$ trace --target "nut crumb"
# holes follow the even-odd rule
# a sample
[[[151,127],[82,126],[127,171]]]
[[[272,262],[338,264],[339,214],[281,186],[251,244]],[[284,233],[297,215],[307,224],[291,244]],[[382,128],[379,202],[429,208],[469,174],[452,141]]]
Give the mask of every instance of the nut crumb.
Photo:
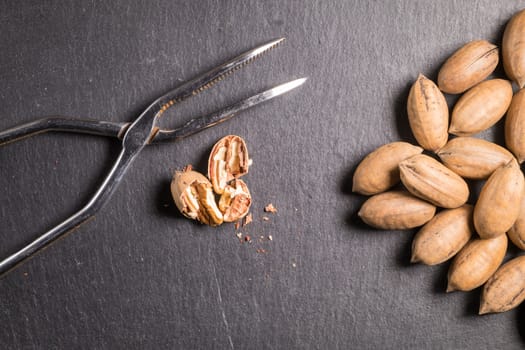
[[[245,226],[249,224],[253,221],[252,213],[249,213],[245,218],[245,220],[243,224],[243,226]]]
[[[269,203],[264,209],[265,212],[276,213],[277,211],[277,210],[272,203]]]
[[[241,223],[242,222],[238,221],[236,222],[234,228],[235,226],[235,230],[238,230],[240,228],[241,224]]]
[[[247,242],[251,242],[251,237],[248,235],[247,234],[244,238],[245,241]]]
[[[269,235],[268,238],[268,240],[272,241],[273,239],[272,235]]]
[[[263,221],[269,221],[269,218],[265,216],[262,217]]]
[[[295,267],[297,266],[295,262],[293,262],[292,265],[293,268],[297,268]]]
[[[262,254],[267,253],[267,250],[260,248],[256,250],[257,253]]]

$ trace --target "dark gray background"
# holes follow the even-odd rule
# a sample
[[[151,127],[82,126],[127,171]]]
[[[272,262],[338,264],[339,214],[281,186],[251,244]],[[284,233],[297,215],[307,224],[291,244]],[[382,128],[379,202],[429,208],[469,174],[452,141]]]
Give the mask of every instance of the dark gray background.
[[[282,35],[288,39],[285,44],[209,91],[165,114],[162,125],[169,127],[279,83],[305,76],[311,78],[302,88],[247,112],[233,120],[178,143],[146,148],[106,207],[92,220],[0,280],[0,345],[15,349],[224,349],[469,348],[522,348],[525,338],[524,307],[500,315],[476,316],[480,292],[444,294],[448,264],[435,267],[409,265],[411,239],[415,232],[383,232],[370,229],[354,218],[364,198],[350,193],[351,174],[360,159],[378,146],[396,140],[413,140],[406,122],[405,103],[409,86],[420,71],[435,80],[440,64],[465,42],[483,37],[499,44],[505,23],[524,3],[517,1],[206,1],[3,1],[0,10],[0,130],[50,114],[115,121],[131,121],[155,96],[243,51]],[[117,140],[73,134],[46,134],[0,148],[0,257],[6,256],[80,208],[98,186],[120,150]],[[191,163],[203,172],[207,155],[217,139],[232,132],[246,139],[254,164],[245,179],[252,191],[254,223],[239,231],[253,236],[254,243],[241,245],[231,224],[212,229],[181,218],[171,200],[169,184],[173,171]],[[279,210],[267,223],[262,220],[264,206],[271,201]],[[484,135],[497,138],[502,133],[500,125]],[[273,235],[273,241],[259,241],[259,236]]]

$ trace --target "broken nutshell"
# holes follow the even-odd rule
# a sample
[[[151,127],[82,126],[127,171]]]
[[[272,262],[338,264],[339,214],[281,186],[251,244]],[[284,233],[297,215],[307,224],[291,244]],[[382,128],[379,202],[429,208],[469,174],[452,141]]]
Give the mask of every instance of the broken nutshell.
[[[236,179],[230,184],[226,186],[219,200],[219,208],[223,214],[224,222],[234,222],[244,217],[248,214],[251,203],[251,196],[247,186],[242,180]]]
[[[177,207],[183,215],[191,219],[197,220],[202,223],[212,226],[220,225],[223,221],[223,215],[217,206],[210,181],[203,175],[191,169],[191,167],[187,167],[182,171],[176,171],[171,183],[171,190],[173,198]]]
[[[222,194],[230,181],[240,177],[248,173],[250,162],[245,141],[241,137],[234,135],[228,135],[219,140],[214,146],[211,151],[208,163],[208,176],[210,179],[215,193]]]
[[[247,147],[244,140],[238,136],[228,135],[217,142],[213,148],[209,159],[208,178],[188,166],[182,171],[176,171],[171,184],[171,192],[178,209],[185,216],[211,226],[217,226],[225,222],[234,222],[240,220],[248,214],[251,204],[251,195],[246,183],[238,178],[248,172],[249,162]]]

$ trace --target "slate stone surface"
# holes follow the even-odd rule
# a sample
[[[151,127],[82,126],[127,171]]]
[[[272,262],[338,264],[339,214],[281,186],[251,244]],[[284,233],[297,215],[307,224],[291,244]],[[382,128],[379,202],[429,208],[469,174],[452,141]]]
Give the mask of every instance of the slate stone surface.
[[[350,349],[521,349],[525,339],[524,306],[501,315],[476,316],[480,292],[445,294],[447,264],[431,267],[409,264],[410,246],[415,230],[384,232],[371,229],[355,218],[364,197],[350,194],[351,175],[360,159],[380,145],[397,140],[413,141],[406,119],[405,102],[410,84],[420,71],[434,80],[443,61],[466,41],[482,38],[499,43],[506,21],[524,5],[518,1],[167,1],[51,1],[3,2],[0,13],[0,130],[50,114],[115,121],[131,121],[157,95],[241,52],[276,37],[286,36],[285,44],[207,92],[166,113],[161,125],[170,128],[196,116],[282,82],[305,76],[310,78],[302,88],[248,111],[233,120],[174,144],[146,148],[106,207],[92,220],[0,279],[0,343],[3,349]],[[98,186],[119,152],[119,141],[94,136],[53,133],[0,147],[0,257],[5,257],[83,206]],[[254,164],[245,179],[253,193],[253,223],[236,231],[232,224],[210,229],[182,218],[171,201],[169,184],[173,171],[190,163],[205,172],[206,157],[215,141],[227,134],[237,134],[246,139]],[[501,141],[501,124],[481,136]],[[278,209],[277,214],[264,214],[263,207],[272,202]],[[251,235],[252,243],[240,243],[235,233]]]

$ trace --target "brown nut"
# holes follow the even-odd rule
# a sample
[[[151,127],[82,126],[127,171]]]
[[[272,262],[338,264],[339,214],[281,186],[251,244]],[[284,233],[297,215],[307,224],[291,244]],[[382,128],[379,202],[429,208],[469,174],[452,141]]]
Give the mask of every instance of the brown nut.
[[[412,131],[417,141],[424,149],[434,151],[442,147],[447,142],[448,136],[447,132],[449,119],[449,111],[445,98],[434,82],[420,74],[412,86],[409,93],[407,104],[407,110],[409,123]]]
[[[426,223],[434,216],[436,208],[435,206],[413,196],[409,193],[405,191],[391,191],[378,194],[373,196],[363,203],[358,215],[365,223],[376,228],[383,229],[407,229],[417,227]]]
[[[495,313],[507,311],[516,307],[525,299],[525,256],[520,256],[509,261],[500,267],[495,273],[487,282],[483,289],[480,306],[479,314]]]
[[[498,47],[484,40],[476,40],[468,43],[455,52],[452,56],[448,58],[438,73],[438,85],[441,90],[446,93],[455,94],[461,93],[485,79],[493,72],[497,65],[499,60]]]
[[[401,181],[412,194],[429,202],[439,207],[448,208],[456,208],[461,206],[466,203],[469,195],[469,189],[467,183],[458,175],[436,160],[426,155],[420,154],[407,159],[399,163]]]
[[[450,169],[462,177],[473,179],[486,179],[499,167],[509,162],[514,157],[508,150],[494,143],[481,139],[469,137],[458,137],[451,140],[441,149],[437,153],[443,163]]]
[[[520,165],[525,159],[525,88],[516,93],[513,97],[505,119],[505,141],[508,148],[516,157]]]
[[[208,177],[210,178],[214,191],[218,194],[222,194],[226,186],[232,180],[248,173],[250,162],[247,148],[245,142],[241,137],[233,135],[228,135],[219,140],[214,146],[211,151],[208,163]]]
[[[470,291],[480,286],[488,280],[493,273],[497,270],[504,258],[507,249],[508,241],[506,235],[501,235],[491,239],[482,239],[476,238],[467,243],[454,259],[448,271],[448,281],[447,292],[458,291]]]
[[[212,226],[220,225],[223,221],[223,215],[217,206],[211,183],[205,176],[188,168],[183,171],[176,171],[171,183],[171,192],[175,203],[180,212],[185,216],[191,219],[197,220],[202,223]]]
[[[512,241],[512,243],[522,250],[525,250],[525,194],[522,198],[522,200],[518,217],[512,226],[507,233],[508,238]]]
[[[459,136],[469,136],[480,132],[487,129],[492,126],[501,119],[509,107],[513,94],[511,83],[503,79],[494,79],[481,82],[462,95],[453,108],[449,133]]]
[[[406,142],[393,142],[382,146],[369,154],[363,159],[354,172],[353,181],[353,191],[366,195],[371,195],[383,192],[392,187],[400,181],[398,164],[403,160],[408,158],[423,151],[420,147],[412,145]]]
[[[448,209],[439,213],[426,223],[416,235],[413,241],[411,262],[415,263],[420,262],[429,265],[435,265],[446,261],[456,255],[469,240],[473,232],[472,216],[473,206],[467,204],[455,209]]]
[[[223,214],[224,222],[234,222],[246,216],[249,211],[251,203],[251,196],[247,186],[242,180],[236,179],[226,186],[219,200],[219,208]]]
[[[477,232],[481,238],[491,238],[504,234],[512,227],[518,216],[523,195],[525,184],[524,178],[519,166],[515,159],[513,159],[505,165],[498,168],[489,178],[482,188],[477,202],[474,209],[474,224]]]
[[[522,10],[513,16],[506,26],[503,36],[502,45],[502,57],[504,69],[507,75],[518,84],[519,88],[522,88],[525,84],[525,42],[523,39],[525,36],[525,10]]]

